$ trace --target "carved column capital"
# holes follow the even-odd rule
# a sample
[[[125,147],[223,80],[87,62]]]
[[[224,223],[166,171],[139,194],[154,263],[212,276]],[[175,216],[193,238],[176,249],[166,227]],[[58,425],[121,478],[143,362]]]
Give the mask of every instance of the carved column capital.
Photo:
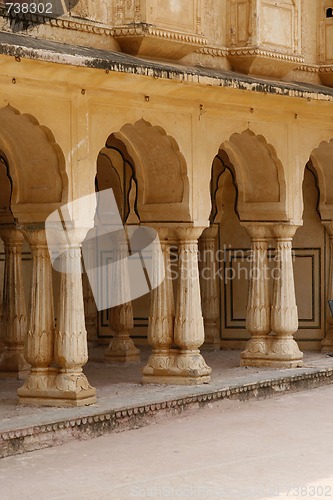
[[[215,240],[216,236],[217,236],[219,227],[218,224],[212,223],[209,227],[204,229],[201,235],[200,240]]]
[[[22,234],[14,224],[12,225],[1,225],[0,228],[0,236],[6,246],[7,245],[14,246],[23,244],[24,238]]]
[[[259,223],[243,223],[241,224],[246,230],[250,236],[253,241],[263,241],[271,238],[272,237],[271,230],[271,226],[267,224],[258,222]]]
[[[205,228],[204,227],[186,226],[184,227],[180,227],[176,228],[176,236],[178,237],[179,241],[180,244],[185,243],[183,244],[190,243],[197,243],[198,239],[201,235],[203,231]]]
[[[281,240],[288,240],[292,241],[292,239],[300,225],[278,224],[276,224],[271,226],[271,230],[272,234],[276,239]]]
[[[20,228],[23,235],[26,240],[29,244],[31,248],[34,247],[47,247],[47,241],[45,229],[44,227],[40,227],[37,229],[35,229],[29,226],[21,226]]]

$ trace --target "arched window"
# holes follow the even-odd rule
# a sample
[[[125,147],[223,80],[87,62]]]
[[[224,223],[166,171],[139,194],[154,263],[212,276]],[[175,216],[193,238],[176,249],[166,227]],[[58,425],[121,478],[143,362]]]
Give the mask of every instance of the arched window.
[[[326,18],[332,18],[333,16],[333,9],[331,8],[327,8],[326,11]]]

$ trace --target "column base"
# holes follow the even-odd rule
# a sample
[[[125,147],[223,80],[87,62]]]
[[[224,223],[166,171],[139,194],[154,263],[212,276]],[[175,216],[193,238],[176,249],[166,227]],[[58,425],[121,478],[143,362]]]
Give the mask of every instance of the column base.
[[[158,353],[152,354],[147,365],[143,370],[143,374],[142,383],[164,384],[171,385],[198,385],[210,383],[211,368],[206,363],[204,359],[198,350],[188,351],[170,350],[168,355],[163,353],[163,357],[158,358]],[[162,359],[163,361],[161,366]]]
[[[265,359],[263,358],[242,359],[239,366],[244,367],[246,366],[251,367],[260,367],[285,368],[298,368],[303,366],[303,359],[295,360],[285,360],[273,359],[266,357]]]
[[[0,378],[16,378],[21,379],[25,378],[28,374],[30,369],[30,365],[26,361],[23,353],[23,349],[18,351],[17,350],[5,349],[0,358]]]
[[[245,349],[240,356],[240,366],[258,366],[256,367],[267,366],[262,362],[266,360],[272,343],[272,338],[267,336],[253,336],[247,341]]]
[[[105,361],[109,362],[126,363],[136,362],[140,361],[140,349],[136,348],[132,339],[129,337],[120,339],[116,338],[112,339],[108,348],[104,351]]]
[[[321,345],[321,352],[324,353],[333,353],[333,341],[332,332],[327,332],[327,333],[326,337],[322,340]]]
[[[147,384],[170,385],[184,385],[188,386],[208,384],[210,383],[210,376],[194,377],[188,377],[173,375],[168,374],[164,376],[144,375],[142,378],[142,384]]]
[[[152,353],[149,358],[146,366],[142,370],[143,374],[142,383],[165,384],[170,384],[173,382],[169,382],[171,370],[174,364],[175,357],[178,353],[178,350],[174,349],[163,349],[159,350],[155,349]]]
[[[249,340],[245,350],[241,354],[240,366],[262,367],[285,368],[294,368],[303,366],[303,353],[300,351],[296,342],[293,338],[289,337],[278,338],[274,335],[266,338],[254,338]]]
[[[19,396],[19,404],[24,405],[35,406],[58,407],[77,407],[91,405],[96,403],[96,396],[95,392],[83,391],[83,394],[78,395],[77,393],[66,393],[60,394],[52,391],[48,391],[39,395]]]
[[[57,368],[47,368],[34,370],[29,374],[23,387],[18,389],[19,403],[24,405],[37,406],[73,407],[89,405],[96,403],[96,389],[90,386],[84,374],[58,373]]]

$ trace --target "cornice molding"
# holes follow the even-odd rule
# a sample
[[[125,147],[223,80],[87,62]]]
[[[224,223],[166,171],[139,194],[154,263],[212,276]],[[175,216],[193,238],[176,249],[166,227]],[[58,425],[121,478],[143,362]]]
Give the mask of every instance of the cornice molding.
[[[255,56],[268,57],[273,59],[280,60],[297,63],[304,63],[304,57],[299,55],[295,55],[281,52],[276,52],[260,48],[261,47],[241,47],[239,48],[228,48],[228,55],[233,57],[238,56]]]
[[[205,45],[207,42],[204,36],[200,35],[193,35],[163,28],[158,28],[152,25],[145,23],[140,23],[127,26],[118,26],[111,29],[112,34],[115,39],[120,38],[127,37],[131,37],[146,36],[163,38],[174,41],[188,44]]]

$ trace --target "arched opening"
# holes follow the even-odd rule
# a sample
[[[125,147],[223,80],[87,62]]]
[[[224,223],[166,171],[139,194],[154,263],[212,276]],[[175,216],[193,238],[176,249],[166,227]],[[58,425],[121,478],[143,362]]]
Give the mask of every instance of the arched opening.
[[[105,146],[99,153],[97,160],[97,171],[95,181],[96,192],[101,192],[108,189],[112,189],[120,216],[123,225],[132,224],[136,225],[140,223],[137,201],[138,183],[133,159],[130,155],[124,142],[116,138],[115,134],[111,134],[106,141]],[[107,344],[113,336],[112,329],[112,324],[110,329],[110,309],[105,309],[98,312],[97,325],[92,323],[92,317],[86,314],[88,335],[89,341],[97,341],[98,343]],[[135,340],[141,342],[146,339],[146,333],[148,317],[149,303],[149,299],[145,296],[132,300],[133,316],[133,329],[131,329],[131,334]],[[108,259],[112,259],[112,251],[105,249],[101,256],[102,260],[100,265],[105,265]]]
[[[135,226],[154,225],[162,226],[190,221],[189,195],[189,183],[186,162],[175,139],[158,126],[154,126],[144,120],[140,120],[132,124],[126,124],[120,130],[109,135],[104,146],[99,152],[97,160],[96,191],[100,192],[111,188],[115,199],[122,223],[128,236]],[[135,342],[138,346],[147,344],[147,335],[151,296],[147,287],[147,291],[131,301],[127,311],[132,310],[133,320],[132,327],[128,322],[128,329]],[[104,344],[111,341],[108,351],[115,338],[111,317],[113,313],[112,308],[95,312],[94,324],[91,325],[89,340]],[[90,293],[86,286],[86,319],[89,323],[87,312]],[[102,257],[104,263],[108,259],[112,260],[106,249]],[[119,357],[118,361],[128,361],[127,357]],[[143,269],[149,283],[150,278],[147,274],[147,269]],[[115,352],[109,352],[111,358]],[[131,245],[129,241],[129,250]]]
[[[321,347],[322,352],[331,352],[333,347],[333,319],[330,312],[327,301],[333,297],[333,285],[332,281],[333,263],[333,247],[332,242],[333,228],[332,224],[333,218],[333,192],[332,175],[333,147],[333,139],[329,141],[324,141],[315,149],[312,152],[307,166],[311,171],[315,177],[319,194],[317,206],[318,216],[321,220],[325,239],[324,247],[325,251],[325,256],[322,267],[324,268],[323,274],[324,290],[322,294],[321,311],[322,324],[321,333],[322,342]]]
[[[220,149],[213,162],[212,169],[211,187],[212,209],[209,222],[218,226],[216,251],[217,279],[217,291],[219,299],[215,314],[218,314],[217,325],[219,340],[219,347],[226,349],[238,349],[244,346],[248,336],[245,327],[249,264],[247,259],[250,248],[250,239],[244,227],[241,226],[238,210],[238,201],[239,193],[235,168],[224,149]],[[203,302],[203,313],[205,318],[205,306]]]
[[[326,11],[326,18],[332,18],[333,16],[333,8],[327,8]]]
[[[268,225],[275,221],[288,220],[286,205],[286,186],[283,167],[273,147],[267,143],[264,137],[255,135],[252,131],[246,130],[240,134],[236,133],[220,146],[219,151],[213,161],[211,179],[211,190],[212,210],[210,216],[210,224],[218,227],[218,235],[215,241],[215,264],[218,268],[216,293],[219,297],[218,305],[215,309],[216,336],[218,331],[220,347],[227,349],[243,349],[249,337],[246,325],[248,293],[251,269],[251,238],[245,226],[252,223]],[[206,297],[205,284],[202,282],[203,313],[209,323],[212,315],[211,306],[206,306],[205,301],[210,305],[213,301],[211,296]],[[212,286],[207,289],[211,295]],[[204,231],[202,239],[206,238]]]
[[[3,344],[0,360],[0,378],[14,377],[16,378],[31,377],[32,366],[38,366],[39,361],[45,368],[53,364],[56,340],[55,330],[57,315],[52,304],[60,297],[57,288],[52,285],[52,270],[45,232],[45,219],[55,210],[59,209],[67,200],[67,186],[68,182],[64,157],[50,130],[40,125],[34,117],[29,115],[22,115],[12,107],[7,106],[0,111],[0,286],[3,290],[1,314],[1,337]],[[25,386],[18,388],[18,394],[30,397],[31,379]],[[47,378],[48,367],[43,374]],[[42,397],[48,397],[41,389]],[[38,345],[43,337],[43,346]]]

